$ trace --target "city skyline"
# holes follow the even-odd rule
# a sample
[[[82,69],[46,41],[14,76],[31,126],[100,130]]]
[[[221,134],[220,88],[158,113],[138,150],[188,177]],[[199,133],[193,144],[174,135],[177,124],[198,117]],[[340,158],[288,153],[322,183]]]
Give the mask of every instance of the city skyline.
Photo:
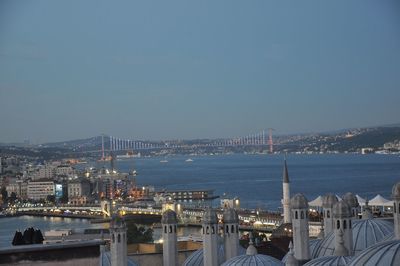
[[[278,3],[259,1],[245,4],[235,1],[192,3],[184,2],[134,3],[126,1],[115,4],[99,1],[74,2],[68,3],[48,1],[3,1],[0,5],[0,111],[2,115],[1,142],[20,142],[28,138],[32,143],[38,143],[85,138],[105,132],[122,137],[134,137],[138,139],[187,139],[243,136],[270,127],[276,128],[278,134],[316,132],[399,123],[398,106],[400,77],[397,72],[400,66],[400,35],[397,28],[399,5],[394,1],[379,3],[372,1],[337,1],[330,3]]]

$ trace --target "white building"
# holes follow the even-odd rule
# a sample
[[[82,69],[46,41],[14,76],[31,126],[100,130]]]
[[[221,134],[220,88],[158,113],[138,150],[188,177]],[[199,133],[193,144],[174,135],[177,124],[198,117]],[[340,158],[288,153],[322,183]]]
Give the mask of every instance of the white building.
[[[29,181],[28,184],[27,191],[27,195],[28,199],[36,200],[45,199],[50,195],[55,195],[55,188],[54,181],[43,179],[41,180]]]

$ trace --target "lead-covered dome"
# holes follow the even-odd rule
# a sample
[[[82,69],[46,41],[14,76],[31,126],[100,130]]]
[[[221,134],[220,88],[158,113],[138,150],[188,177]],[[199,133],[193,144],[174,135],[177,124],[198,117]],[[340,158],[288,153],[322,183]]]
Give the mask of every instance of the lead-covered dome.
[[[238,215],[235,209],[231,208],[226,208],[223,213],[223,219],[224,223],[238,223],[239,221]]]
[[[357,198],[353,193],[349,192],[344,195],[343,194],[342,200],[346,202],[351,208],[355,208],[359,206],[359,203]]]
[[[353,234],[353,251],[355,255],[359,254],[362,251],[371,246],[384,240],[394,231],[394,227],[392,223],[388,221],[379,219],[370,219],[366,220],[354,220],[353,223],[352,236]],[[312,258],[322,257],[327,256],[333,256],[335,247],[335,237],[334,232],[330,232],[327,237],[321,240],[310,254]]]
[[[370,247],[359,254],[351,261],[350,266],[373,266],[377,265],[394,266],[399,265],[400,259],[400,240],[393,240],[391,241],[387,241],[376,244]]]
[[[163,213],[161,221],[162,224],[176,224],[177,222],[177,216],[175,211],[168,209]]]
[[[304,195],[300,193],[292,197],[290,204],[291,208],[294,209],[308,209],[308,201]]]
[[[338,201],[337,197],[335,197],[337,196],[331,193],[329,193],[324,196],[323,195],[322,202],[322,207],[325,208],[332,208],[334,204],[336,204]]]
[[[204,212],[202,220],[203,225],[204,224],[218,224],[218,220],[217,215],[215,211],[216,210],[210,209],[212,208],[207,208]]]
[[[333,217],[336,218],[348,218],[352,217],[351,210],[350,206],[343,200],[338,202],[333,206]]]
[[[400,200],[400,182],[399,182],[393,186],[392,191],[392,199],[395,200]]]
[[[182,265],[183,266],[203,266],[204,264],[204,253],[203,248],[202,248],[195,251],[186,259]],[[218,238],[218,265],[222,264],[225,260],[225,253],[224,249],[223,238],[219,237]],[[238,249],[238,253],[239,255],[243,255],[246,253],[246,249],[245,249],[241,246],[240,245]]]
[[[232,258],[227,261],[220,266],[255,266],[259,265],[268,266],[283,266],[284,264],[280,261],[270,256],[259,254],[255,254],[257,255],[243,255]]]
[[[312,261],[310,261],[303,265],[305,266],[346,266],[351,261],[352,257],[346,256],[326,256],[328,257],[323,257],[311,260]]]

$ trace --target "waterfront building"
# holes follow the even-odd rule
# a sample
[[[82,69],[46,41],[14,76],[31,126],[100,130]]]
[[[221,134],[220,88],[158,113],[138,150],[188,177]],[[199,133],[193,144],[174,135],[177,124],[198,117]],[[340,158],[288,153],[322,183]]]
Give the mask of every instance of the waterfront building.
[[[86,204],[88,200],[88,198],[90,194],[90,181],[84,178],[79,178],[68,182],[68,199],[70,203],[71,204],[75,205],[79,205]]]
[[[15,180],[14,182],[10,182],[6,187],[6,191],[7,191],[9,196],[13,193],[15,193],[16,197],[20,199],[26,199],[27,197],[27,191],[28,183],[21,180]]]
[[[27,198],[33,200],[44,200],[48,197],[46,196],[54,196],[55,194],[55,187],[54,182],[53,180],[45,179],[41,179],[39,180],[30,181],[28,182],[27,191]]]

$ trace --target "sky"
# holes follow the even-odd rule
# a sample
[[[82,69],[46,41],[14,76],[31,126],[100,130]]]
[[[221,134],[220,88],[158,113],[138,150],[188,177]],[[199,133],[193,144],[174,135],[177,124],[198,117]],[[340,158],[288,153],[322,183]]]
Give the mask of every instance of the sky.
[[[219,1],[114,1],[84,0],[61,1],[51,0],[23,1],[1,0],[0,6],[0,142],[14,142],[29,140],[33,143],[68,140],[108,134],[122,138],[155,140],[230,137],[242,136],[272,127],[279,134],[326,131],[339,129],[400,123],[400,5],[398,1],[348,0],[322,1],[269,1],[265,0],[237,1],[233,0]]]

